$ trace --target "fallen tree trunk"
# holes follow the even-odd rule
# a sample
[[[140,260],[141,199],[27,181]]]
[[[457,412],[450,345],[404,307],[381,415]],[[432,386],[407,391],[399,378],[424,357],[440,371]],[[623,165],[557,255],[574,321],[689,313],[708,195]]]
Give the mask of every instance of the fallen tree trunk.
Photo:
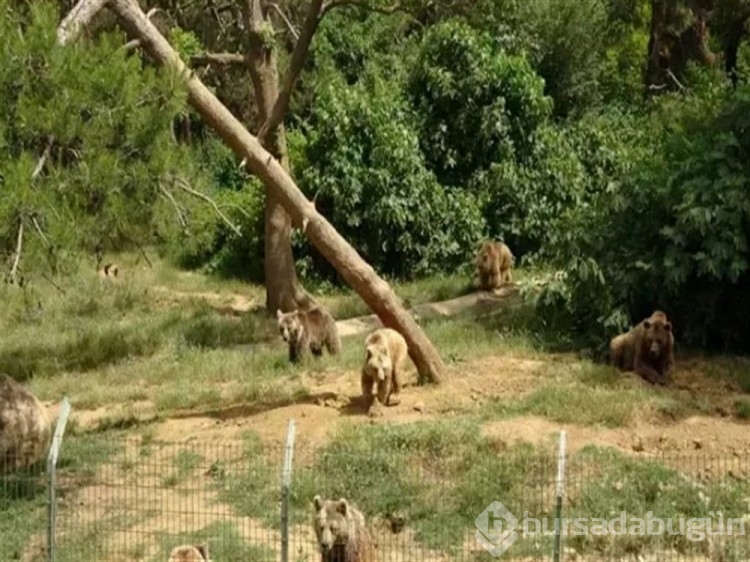
[[[218,133],[237,155],[245,160],[249,170],[261,179],[264,184],[272,187],[295,225],[301,228],[311,242],[378,316],[384,325],[400,332],[407,341],[410,356],[420,374],[439,384],[445,377],[445,366],[437,351],[419,326],[404,308],[391,288],[314,207],[298,188],[284,168],[205,86],[193,72],[189,70],[167,41],[136,4],[130,0],[111,0],[108,5],[118,16],[122,27],[141,43],[141,47],[157,62],[177,72],[186,85],[189,102]]]

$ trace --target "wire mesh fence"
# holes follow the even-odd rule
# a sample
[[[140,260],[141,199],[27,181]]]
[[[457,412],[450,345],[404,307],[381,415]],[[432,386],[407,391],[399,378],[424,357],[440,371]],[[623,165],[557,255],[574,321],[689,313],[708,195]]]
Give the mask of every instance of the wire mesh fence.
[[[561,454],[556,443],[507,445],[440,429],[399,428],[377,425],[344,433],[319,446],[284,443],[271,445],[252,435],[237,442],[163,443],[143,435],[113,444],[107,452],[59,473],[55,482],[57,515],[54,525],[54,559],[61,562],[112,561],[169,561],[172,550],[182,545],[206,545],[212,562],[265,561],[313,561],[321,558],[320,545],[348,533],[349,556],[341,559],[335,546],[327,560],[358,561],[607,560],[737,561],[750,559],[750,543],[744,529],[748,512],[750,467],[746,453],[720,455],[704,450],[681,456],[646,454],[591,447]],[[0,504],[0,560],[51,560],[45,539],[48,520],[49,477],[39,468],[3,476]],[[344,512],[354,522],[358,511],[364,515],[363,524],[341,524]],[[328,500],[316,518],[315,496]]]

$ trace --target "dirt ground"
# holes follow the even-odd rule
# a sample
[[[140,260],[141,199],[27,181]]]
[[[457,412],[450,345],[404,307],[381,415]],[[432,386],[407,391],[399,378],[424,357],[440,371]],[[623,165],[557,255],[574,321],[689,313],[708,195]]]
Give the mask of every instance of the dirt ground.
[[[359,373],[350,371],[308,375],[303,381],[311,397],[295,404],[250,414],[242,405],[228,407],[217,415],[184,415],[159,421],[154,428],[153,440],[172,443],[240,443],[247,430],[256,433],[265,444],[275,447],[283,446],[289,419],[296,420],[296,450],[312,450],[322,445],[338,430],[348,424],[395,424],[437,419],[480,412],[488,399],[498,397],[511,400],[522,397],[549,381],[550,365],[559,360],[574,361],[572,357],[545,356],[539,359],[530,359],[508,353],[466,361],[449,368],[449,380],[441,386],[418,386],[412,365],[400,405],[382,409],[382,416],[369,418],[360,399]],[[635,417],[635,423],[626,428],[608,428],[555,423],[541,417],[528,415],[484,423],[481,430],[501,448],[520,441],[553,443],[562,428],[567,432],[568,451],[574,453],[587,444],[613,447],[629,454],[643,456],[704,450],[707,456],[750,454],[750,435],[747,424],[725,414],[741,392],[731,384],[719,387],[717,381],[704,376],[700,362],[688,360],[677,364],[674,393],[702,397],[715,407],[715,414],[670,420],[647,411]],[[277,551],[279,543],[278,531],[264,526],[262,522],[233,514],[230,507],[218,501],[216,494],[195,482],[186,484],[189,488],[162,488],[149,498],[123,496],[127,488],[116,485],[127,476],[121,470],[99,475],[97,484],[82,489],[76,496],[75,521],[69,520],[70,525],[100,520],[115,507],[151,512],[129,529],[128,535],[154,535],[163,530],[197,531],[212,523],[231,518],[244,538]],[[292,529],[292,555],[295,560],[315,560],[314,536],[309,525]],[[73,417],[80,430],[95,426],[110,410],[75,411]],[[117,560],[150,560],[158,551],[153,539],[138,553],[130,552]],[[424,551],[405,557],[402,548],[397,559],[448,560],[442,553]],[[138,473],[139,488],[155,484],[162,475]],[[247,299],[237,298],[228,306],[244,310],[252,305]],[[127,538],[115,532],[108,539],[111,545],[123,544]],[[187,503],[206,507],[196,519]],[[633,386],[646,383],[632,376]]]

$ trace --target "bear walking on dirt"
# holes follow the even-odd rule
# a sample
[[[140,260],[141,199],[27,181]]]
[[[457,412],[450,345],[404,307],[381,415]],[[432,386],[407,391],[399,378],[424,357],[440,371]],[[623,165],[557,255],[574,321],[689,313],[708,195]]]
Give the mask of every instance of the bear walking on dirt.
[[[168,562],[210,562],[207,544],[202,544],[200,545],[182,545],[174,548],[171,552]]]
[[[51,436],[51,420],[46,410],[37,397],[8,375],[0,374],[0,475],[8,474],[33,465],[43,457]]]
[[[502,242],[490,241],[485,241],[480,248],[476,255],[474,264],[478,285],[480,289],[490,291],[499,288],[503,283],[512,283],[512,267],[515,259],[509,247]]]
[[[671,376],[674,364],[674,337],[671,323],[664,312],[656,310],[651,316],[643,320],[628,332],[614,337],[610,342],[610,361],[614,366],[623,371],[634,371],[653,384],[665,384]]]
[[[335,320],[329,312],[320,307],[315,307],[306,311],[297,310],[287,313],[277,310],[277,322],[280,333],[283,339],[289,346],[289,360],[294,363],[298,362],[310,351],[315,357],[321,357],[324,345],[331,355],[338,355],[341,350],[341,342]]]
[[[344,498],[337,500],[325,500],[320,495],[316,495],[313,501],[315,510],[314,521],[314,528],[321,554],[321,562],[374,562],[374,556],[372,540],[368,529],[366,525],[364,515]]]
[[[403,368],[408,354],[407,344],[403,336],[398,332],[389,328],[381,328],[371,333],[365,340],[365,358],[361,373],[361,384],[363,396],[370,415],[374,414],[375,400],[376,396],[373,391],[377,388],[377,398],[382,406],[394,406],[400,404],[400,393],[402,385]]]

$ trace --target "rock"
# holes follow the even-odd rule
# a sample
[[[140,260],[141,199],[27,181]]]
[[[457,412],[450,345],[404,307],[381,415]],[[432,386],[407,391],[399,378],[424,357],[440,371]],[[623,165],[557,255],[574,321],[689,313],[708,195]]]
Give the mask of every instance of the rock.
[[[418,412],[423,413],[425,409],[425,406],[423,402],[421,400],[414,405],[413,409]]]

